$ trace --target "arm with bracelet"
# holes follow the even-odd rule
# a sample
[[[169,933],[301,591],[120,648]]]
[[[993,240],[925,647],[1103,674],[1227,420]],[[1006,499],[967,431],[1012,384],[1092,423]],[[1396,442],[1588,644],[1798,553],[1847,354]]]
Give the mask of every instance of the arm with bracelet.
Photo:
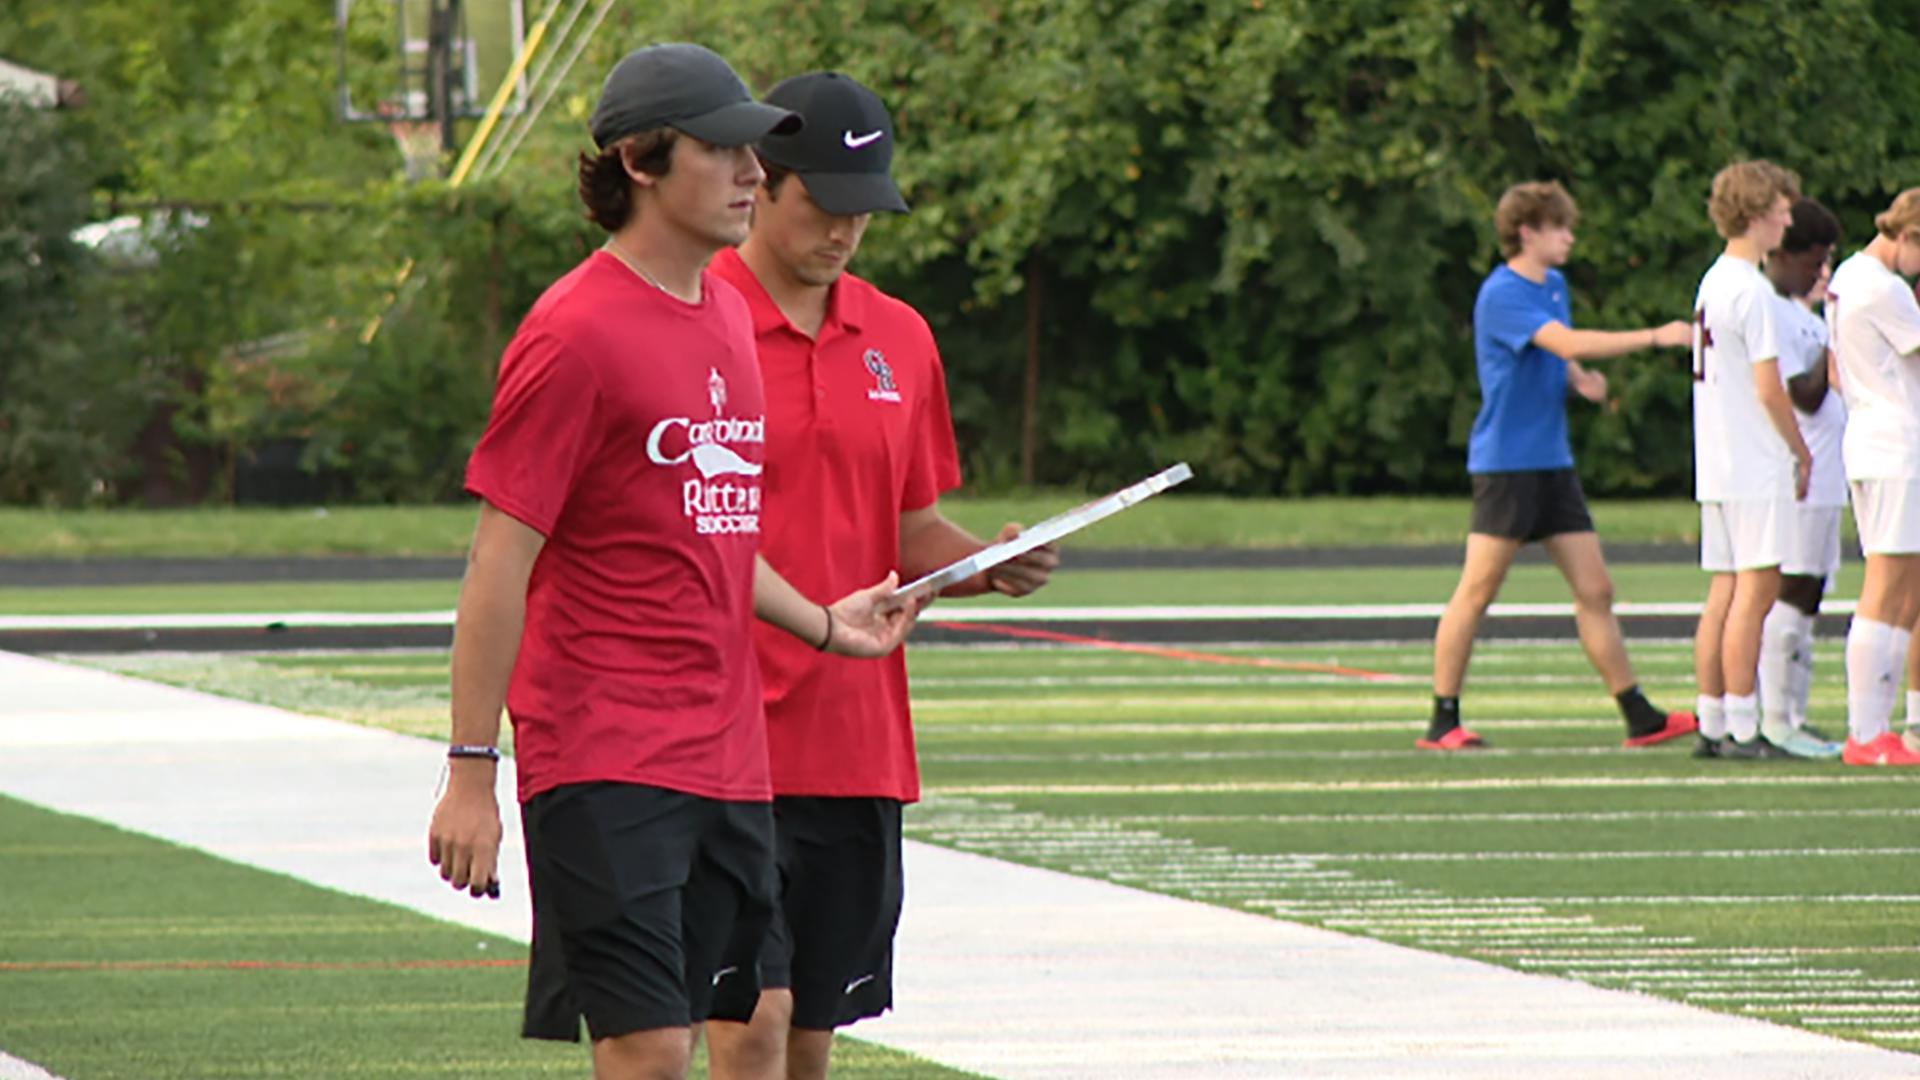
[[[822,652],[869,658],[887,655],[900,645],[911,630],[918,610],[892,599],[899,576],[891,573],[876,585],[853,592],[826,606],[807,599],[762,557],[756,556],[754,586],[755,616],[790,633]]]
[[[524,625],[527,584],[544,539],[539,532],[483,502],[459,598],[452,661],[452,712],[446,786],[430,823],[428,856],[451,887],[498,898],[498,857],[502,831],[495,791],[500,720]]]

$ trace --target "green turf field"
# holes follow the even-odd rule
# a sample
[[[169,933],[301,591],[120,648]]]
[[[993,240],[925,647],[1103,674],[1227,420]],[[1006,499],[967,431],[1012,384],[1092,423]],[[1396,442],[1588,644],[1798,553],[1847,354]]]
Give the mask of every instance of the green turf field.
[[[343,895],[99,824],[0,798],[0,1047],[71,1080],[182,1080],[362,1077],[578,1077],[588,1072],[584,1046],[526,1042],[515,1037],[525,976],[524,946],[377,903]],[[848,1039],[836,1054],[836,1075],[882,1080],[962,1080],[967,1074]]]
[[[999,607],[1011,604],[1062,606],[1157,604],[1185,605],[1444,604],[1458,580],[1458,568],[1436,567],[1186,570],[1073,570],[1069,564],[1035,599],[1016,601],[997,596],[943,601],[927,617],[958,607]],[[458,581],[385,581],[381,582],[265,583],[41,588],[0,588],[0,613],[15,615],[346,612],[411,612],[451,610],[458,595]],[[1699,602],[1705,595],[1708,578],[1693,565],[1629,564],[1611,568],[1621,602]],[[1522,565],[1512,571],[1499,599],[1507,603],[1570,603],[1567,585],[1550,565]],[[1857,595],[1859,565],[1845,566],[1832,595],[1841,598]]]
[[[0,557],[253,556],[339,554],[362,555],[463,555],[476,515],[471,505],[421,507],[340,507],[325,509],[238,509],[57,511],[0,507]],[[1245,499],[1175,493],[1155,498],[1076,537],[1088,547],[1155,548],[1184,547],[1254,548],[1319,546],[1460,544],[1468,521],[1467,498],[1375,498]],[[1600,535],[1614,542],[1687,542],[1698,537],[1698,508],[1685,500],[1601,500],[1591,506]],[[1034,523],[1086,500],[1085,492],[1046,491],[1007,497],[950,496],[940,502],[946,515],[983,537],[993,535],[1006,522]]]
[[[1076,648],[917,648],[910,654],[928,798],[909,815],[909,834],[922,840],[1538,972],[1639,991],[1901,1049],[1920,1050],[1920,891],[1912,824],[1920,807],[1920,777],[1827,764],[1693,762],[1681,746],[1624,752],[1616,713],[1572,644],[1482,644],[1466,698],[1467,719],[1498,747],[1480,755],[1432,755],[1411,747],[1427,703],[1427,646],[1349,645],[1230,650],[1189,661]],[[446,656],[440,653],[98,657],[87,662],[398,730],[443,736]],[[1689,700],[1691,660],[1685,643],[1636,643],[1633,656],[1651,697],[1674,708]],[[1821,648],[1814,716],[1836,728],[1843,708],[1839,641]],[[1327,664],[1386,677],[1368,680],[1326,673]]]

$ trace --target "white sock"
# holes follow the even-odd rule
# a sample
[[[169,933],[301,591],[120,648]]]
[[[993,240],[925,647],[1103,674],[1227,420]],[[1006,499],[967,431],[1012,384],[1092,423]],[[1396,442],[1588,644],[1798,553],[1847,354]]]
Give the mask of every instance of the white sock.
[[[1722,697],[1703,695],[1697,695],[1696,712],[1699,733],[1706,738],[1717,740],[1725,737],[1727,730],[1727,719]]]
[[[1909,689],[1906,695],[1906,703],[1907,707],[1906,718],[1907,727],[1909,731],[1920,731],[1920,690]]]
[[[1793,660],[1800,643],[1801,630],[1798,609],[1784,602],[1776,602],[1764,621],[1758,665],[1758,692],[1765,722],[1769,731],[1790,729]]]
[[[1899,683],[1898,674],[1904,663],[1904,652],[1892,663],[1891,640],[1897,632],[1893,626],[1856,616],[1851,620],[1846,649],[1848,714],[1849,736],[1856,742],[1867,743],[1887,732]]]
[[[1789,672],[1790,686],[1789,701],[1790,721],[1795,728],[1805,727],[1809,712],[1816,642],[1817,620],[1815,616],[1798,612],[1802,628],[1799,647],[1792,657]]]
[[[1727,731],[1738,742],[1750,742],[1758,736],[1760,721],[1758,699],[1752,694],[1738,696],[1729,693],[1723,698]]]

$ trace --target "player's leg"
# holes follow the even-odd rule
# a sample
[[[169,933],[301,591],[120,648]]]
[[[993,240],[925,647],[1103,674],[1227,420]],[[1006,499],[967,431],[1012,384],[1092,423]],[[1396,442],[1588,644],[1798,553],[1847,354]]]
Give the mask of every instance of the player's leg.
[[[789,799],[776,797],[772,809],[774,824],[775,898],[767,932],[758,952],[759,990],[757,998],[750,995],[751,984],[717,986],[710,1017],[704,1028],[709,1048],[709,1074],[712,1080],[784,1080],[788,1072],[787,1048],[793,1012],[793,994],[791,989],[792,939],[786,919],[787,892],[794,861],[800,857],[791,823],[782,821]]]
[[[535,899],[535,937],[524,1034],[537,1038],[576,1039],[582,1015],[591,1037],[596,1080],[654,1080],[684,1076],[691,1060],[694,1026],[707,1016],[715,983],[737,976],[751,982],[771,892],[771,822],[765,804],[726,804],[675,791],[630,784],[567,785],[537,796],[522,809]],[[729,842],[752,871],[719,878],[702,870],[716,842]],[[762,833],[743,842],[717,828],[737,805],[758,813]]]
[[[1855,513],[1866,565],[1860,600],[1850,625],[1847,644],[1848,717],[1849,735],[1842,757],[1849,764],[1920,764],[1920,754],[1889,729],[1903,669],[1907,662],[1916,619],[1920,614],[1920,490],[1920,483],[1893,479],[1860,481],[1853,484]]]
[[[1496,596],[1521,546],[1532,533],[1539,504],[1540,472],[1474,474],[1472,516],[1461,576],[1436,628],[1434,663],[1434,703],[1426,734],[1415,744],[1424,749],[1447,750],[1471,749],[1486,746],[1485,741],[1462,724],[1459,700],[1479,624]]]
[[[1825,583],[1824,575],[1791,572],[1782,574],[1780,595],[1764,620],[1759,665],[1759,689],[1762,707],[1761,733],[1770,742],[1799,757],[1830,758],[1839,756],[1842,747],[1805,730],[1807,696],[1810,690],[1814,622]],[[1798,571],[1814,565],[1813,560],[1794,560],[1788,569]]]
[[[792,1014],[792,991],[783,986],[763,988],[747,1023],[710,1017],[704,1028],[709,1048],[709,1075],[712,1080],[784,1080],[787,1073],[787,1047]]]
[[[594,1080],[680,1080],[687,1076],[691,1064],[693,1033],[692,1027],[648,1030],[593,1040],[592,1051]]]
[[[901,855],[901,803],[883,798],[781,798],[779,820],[783,846],[794,853],[784,862],[783,910],[792,945],[790,977],[793,1005],[785,1052],[787,1080],[823,1080],[827,1075],[835,1030],[891,1008],[893,945],[903,898]]]
[[[1723,503],[1707,502],[1701,504],[1701,568],[1712,575],[1694,638],[1694,664],[1697,691],[1696,704],[1700,737],[1694,753],[1699,757],[1713,757],[1726,738],[1722,645],[1726,619],[1734,594],[1734,562],[1732,544]]]
[[[1522,544],[1517,539],[1474,533],[1468,536],[1461,577],[1436,628],[1434,655],[1434,710],[1425,737],[1418,742],[1425,749],[1453,749],[1484,745],[1483,741],[1460,724],[1459,700],[1479,623],[1495,598]]]
[[[1627,747],[1645,747],[1689,734],[1697,726],[1691,713],[1668,714],[1652,704],[1637,684],[1613,606],[1614,590],[1597,533],[1589,530],[1552,535],[1543,543],[1575,597],[1576,625],[1583,649],[1620,709],[1627,728]]]
[[[1722,639],[1723,696],[1729,735],[1738,743],[1752,743],[1759,738],[1759,708],[1756,694],[1758,662],[1763,623],[1778,596],[1780,577],[1779,566],[1773,565],[1739,570],[1736,574],[1732,600],[1728,608]]]

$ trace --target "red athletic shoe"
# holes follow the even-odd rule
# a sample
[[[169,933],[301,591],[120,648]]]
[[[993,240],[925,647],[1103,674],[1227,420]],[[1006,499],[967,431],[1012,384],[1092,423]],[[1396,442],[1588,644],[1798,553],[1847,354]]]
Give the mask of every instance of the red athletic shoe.
[[[1847,765],[1872,765],[1911,766],[1920,765],[1920,754],[1910,747],[1898,733],[1887,732],[1863,744],[1851,738],[1847,740],[1842,753],[1842,759]]]
[[[1622,745],[1627,748],[1639,748],[1651,746],[1696,732],[1698,728],[1698,722],[1695,714],[1688,712],[1674,712],[1668,714],[1666,726],[1657,732],[1627,738]]]
[[[1437,740],[1422,738],[1415,743],[1418,748],[1427,750],[1450,751],[1477,750],[1488,748],[1489,744],[1478,735],[1462,727],[1455,727]]]

